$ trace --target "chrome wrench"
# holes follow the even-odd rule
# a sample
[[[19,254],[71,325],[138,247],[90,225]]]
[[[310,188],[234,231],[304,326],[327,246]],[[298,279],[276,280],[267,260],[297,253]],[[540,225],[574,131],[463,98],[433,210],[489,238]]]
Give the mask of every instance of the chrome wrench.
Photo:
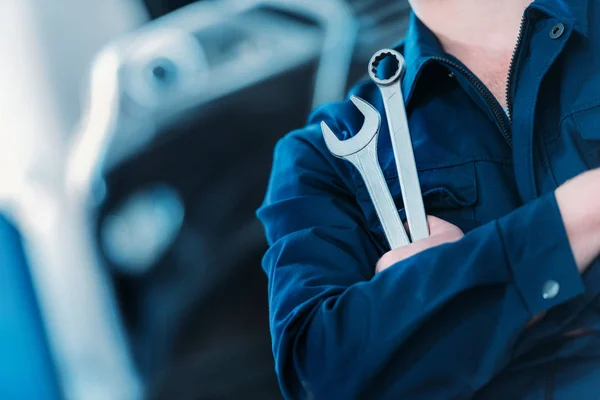
[[[402,223],[378,161],[377,150],[377,142],[381,120],[379,112],[371,105],[359,97],[352,96],[351,100],[365,118],[363,125],[357,134],[349,139],[340,141],[324,121],[320,124],[327,147],[333,155],[351,162],[361,174],[378,216],[389,244],[392,249],[400,247],[409,243],[408,236]]]
[[[415,161],[412,143],[409,130],[400,80],[405,68],[405,61],[402,55],[395,50],[383,49],[374,54],[369,63],[369,74],[372,80],[379,88],[383,99],[391,140],[396,165],[411,238],[413,242],[429,236],[429,230]],[[377,69],[382,61],[388,57],[395,57],[397,61],[397,66],[391,77],[384,79],[377,77]]]

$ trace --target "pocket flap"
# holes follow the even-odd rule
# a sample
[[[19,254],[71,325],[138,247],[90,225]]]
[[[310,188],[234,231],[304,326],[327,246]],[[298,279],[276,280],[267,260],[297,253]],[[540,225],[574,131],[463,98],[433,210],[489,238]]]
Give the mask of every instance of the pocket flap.
[[[600,107],[595,107],[590,109],[573,114],[573,119],[576,125],[577,129],[580,133],[581,137],[588,140],[600,140]]]
[[[419,171],[419,176],[426,212],[431,215],[442,215],[446,209],[453,215],[446,215],[447,219],[452,222],[454,218],[463,217],[467,214],[472,215],[471,208],[478,202],[478,190],[474,162],[470,162],[463,164]],[[380,224],[365,186],[360,186],[357,192],[357,199],[359,204],[364,211],[368,222],[373,229],[378,230]],[[398,179],[394,177],[387,180],[401,218],[405,220],[405,213]]]
[[[474,163],[470,162],[465,164],[441,168],[422,171],[420,174],[420,182],[423,192],[423,196],[426,207],[436,208],[460,208],[474,205],[477,201],[477,183],[475,174]]]

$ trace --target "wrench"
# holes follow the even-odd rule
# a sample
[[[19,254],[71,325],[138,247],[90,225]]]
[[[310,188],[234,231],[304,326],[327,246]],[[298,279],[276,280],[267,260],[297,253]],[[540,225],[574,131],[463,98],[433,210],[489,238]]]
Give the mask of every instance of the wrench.
[[[402,55],[395,50],[383,49],[375,53],[369,63],[369,73],[370,77],[380,90],[383,99],[391,140],[396,165],[411,238],[413,242],[429,236],[429,230],[416,166],[401,87],[400,79],[405,69],[405,61]],[[377,76],[377,69],[380,62],[389,57],[395,57],[397,61],[397,66],[393,75],[386,79],[382,79]]]
[[[381,120],[380,115],[376,109],[359,97],[352,96],[351,100],[365,118],[363,125],[357,134],[351,138],[343,141],[339,140],[325,122],[321,122],[321,127],[327,147],[334,156],[349,161],[357,168],[363,179],[376,211],[391,249],[397,248],[409,244],[409,240],[384,177],[383,173],[379,165],[377,153],[377,142]]]

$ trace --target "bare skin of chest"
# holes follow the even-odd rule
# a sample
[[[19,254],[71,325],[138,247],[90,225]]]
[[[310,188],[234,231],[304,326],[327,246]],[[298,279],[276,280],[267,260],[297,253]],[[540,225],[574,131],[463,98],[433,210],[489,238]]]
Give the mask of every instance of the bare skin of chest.
[[[495,97],[502,107],[506,109],[507,104],[506,93],[506,89],[510,64],[513,53],[497,54],[487,54],[486,49],[472,49],[466,52],[463,48],[459,48],[451,53],[460,60],[482,81]]]
[[[531,0],[513,0],[509,1],[483,0],[410,0],[411,6],[420,20],[432,30],[442,45],[445,51],[453,55],[461,61],[486,85],[502,106],[506,109],[506,87],[509,68],[516,43],[523,14]]]

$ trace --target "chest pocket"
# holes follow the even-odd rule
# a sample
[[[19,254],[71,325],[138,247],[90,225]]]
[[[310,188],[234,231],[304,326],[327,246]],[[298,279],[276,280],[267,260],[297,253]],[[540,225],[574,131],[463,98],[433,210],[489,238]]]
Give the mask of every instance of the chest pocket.
[[[476,227],[474,208],[478,200],[478,193],[474,162],[469,162],[460,165],[420,170],[419,177],[426,213],[443,219],[461,228],[465,233]],[[356,194],[358,202],[366,216],[368,227],[380,243],[386,243],[384,232],[366,188],[362,180],[358,185]],[[403,221],[405,221],[405,213],[398,178],[395,176],[387,178],[387,182],[399,213]]]
[[[576,107],[576,111],[562,118],[558,129],[546,140],[545,149],[556,185],[559,185],[587,170],[600,167],[600,99]]]

